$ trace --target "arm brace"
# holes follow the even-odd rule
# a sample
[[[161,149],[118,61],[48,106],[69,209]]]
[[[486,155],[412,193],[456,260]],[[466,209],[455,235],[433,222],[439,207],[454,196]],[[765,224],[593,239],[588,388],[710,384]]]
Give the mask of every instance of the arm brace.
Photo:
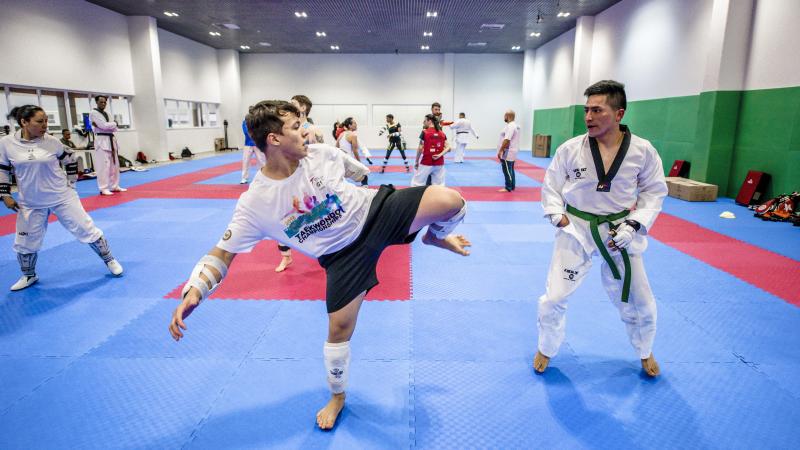
[[[192,272],[189,279],[182,289],[181,297],[184,298],[192,286],[200,292],[200,303],[215,291],[219,284],[226,275],[228,270],[227,266],[222,259],[212,255],[205,255],[199,261]],[[220,277],[218,280],[210,269],[212,267],[220,273]],[[199,276],[203,273],[209,281],[207,282]]]

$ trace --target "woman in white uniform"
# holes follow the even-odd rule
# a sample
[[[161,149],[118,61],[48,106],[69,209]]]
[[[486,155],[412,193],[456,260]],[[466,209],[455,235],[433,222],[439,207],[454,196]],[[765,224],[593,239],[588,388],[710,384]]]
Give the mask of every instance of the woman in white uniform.
[[[0,139],[0,195],[6,207],[17,212],[15,241],[13,245],[23,276],[10,288],[13,292],[26,288],[38,281],[35,271],[38,251],[41,247],[48,224],[48,216],[52,212],[65,228],[81,242],[89,244],[103,260],[112,274],[119,276],[124,270],[113,256],[101,230],[94,225],[93,221],[83,208],[79,198],[60,165],[62,161],[70,174],[77,175],[77,167],[72,152],[57,139],[47,134],[47,115],[41,107],[30,105],[13,108],[8,117],[16,120],[21,129],[13,135]],[[19,192],[17,202],[11,195],[11,173],[12,168],[16,175]]]
[[[357,161],[361,161],[360,153],[359,150],[364,150],[360,143],[357,131],[358,126],[356,121],[351,117],[347,117],[341,124],[344,130],[337,139],[337,147],[342,150],[347,154],[353,156]],[[366,176],[361,180],[361,184],[365,186],[368,185],[368,177]],[[368,161],[371,165],[371,161],[367,158]]]

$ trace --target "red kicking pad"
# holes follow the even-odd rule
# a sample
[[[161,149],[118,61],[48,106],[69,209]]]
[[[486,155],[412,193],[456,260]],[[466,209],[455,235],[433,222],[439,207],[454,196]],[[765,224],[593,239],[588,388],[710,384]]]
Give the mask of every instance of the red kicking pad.
[[[325,273],[316,260],[293,250],[293,263],[283,272],[277,273],[273,270],[280,262],[281,256],[274,241],[263,241],[256,246],[251,253],[244,253],[237,255],[225,279],[217,291],[211,296],[212,300],[236,299],[255,300],[325,300],[326,277]],[[389,246],[383,253],[378,264],[377,273],[380,283],[367,294],[366,300],[410,300],[410,245]],[[182,284],[164,296],[168,298],[180,299]]]

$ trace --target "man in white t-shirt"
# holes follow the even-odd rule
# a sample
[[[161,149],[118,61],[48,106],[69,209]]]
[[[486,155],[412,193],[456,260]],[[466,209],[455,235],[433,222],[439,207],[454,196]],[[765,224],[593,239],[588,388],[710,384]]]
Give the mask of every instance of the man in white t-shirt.
[[[466,203],[457,191],[440,186],[419,187],[396,190],[389,184],[376,190],[360,187],[345,181],[345,177],[357,180],[369,172],[368,168],[337,148],[323,144],[306,145],[308,131],[302,127],[298,108],[285,101],[263,101],[250,108],[246,121],[255,145],[267,155],[267,162],[239,200],[228,228],[215,247],[198,262],[182,292],[184,298],[173,314],[169,328],[174,340],[182,339],[185,320],[203,299],[216,289],[237,253],[249,252],[259,241],[270,238],[316,258],[326,271],[326,301],[329,317],[328,337],[323,349],[324,361],[332,398],[316,415],[318,427],[331,430],[344,404],[350,357],[349,341],[354,330],[359,309],[367,291],[377,285],[376,266],[381,253],[389,245],[410,243],[421,229],[429,226],[422,243],[439,247],[467,256],[470,243],[464,236],[451,234],[466,214]]]
[[[515,121],[515,111],[509,110],[504,113],[504,121],[506,124],[501,131],[497,155],[497,157],[500,161],[505,181],[505,186],[499,192],[512,192],[515,188],[515,177],[514,164],[519,148],[520,128]]]

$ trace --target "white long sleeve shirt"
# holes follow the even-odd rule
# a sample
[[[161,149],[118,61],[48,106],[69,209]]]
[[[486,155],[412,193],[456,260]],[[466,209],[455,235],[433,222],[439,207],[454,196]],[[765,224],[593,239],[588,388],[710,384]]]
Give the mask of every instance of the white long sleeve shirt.
[[[59,162],[69,163],[74,161],[72,152],[61,143],[59,139],[48,135],[29,141],[22,139],[20,130],[14,134],[3,137],[0,141],[0,165],[13,167],[16,176],[19,193],[18,198],[18,204],[25,208],[33,209],[50,208],[78,197],[75,191],[69,184],[65,173]],[[7,171],[0,169],[0,182],[9,183],[10,179]]]
[[[450,128],[455,131],[455,136],[454,140],[456,144],[463,143],[468,143],[470,132],[476,139],[478,136],[472,127],[471,123],[468,119],[464,118],[460,118],[450,125]]]
[[[92,128],[95,134],[95,140],[94,145],[96,150],[112,151],[112,140],[114,137],[102,135],[98,133],[113,133],[118,130],[118,126],[116,122],[107,120],[100,112],[94,109],[90,113],[90,120],[92,123]]]
[[[641,224],[641,228],[628,249],[629,253],[641,253],[646,249],[647,243],[645,236],[661,210],[667,190],[661,159],[656,150],[649,141],[632,134],[627,151],[616,174],[610,182],[610,192],[598,192],[599,179],[587,134],[570,139],[559,147],[546,172],[542,190],[542,205],[546,216],[554,214],[567,214],[566,205],[570,205],[582,211],[599,215],[607,215],[634,208],[625,219],[633,220]],[[569,214],[570,225],[562,230],[577,238],[589,255],[595,248],[587,222]],[[607,241],[607,227],[601,227],[603,242]]]

